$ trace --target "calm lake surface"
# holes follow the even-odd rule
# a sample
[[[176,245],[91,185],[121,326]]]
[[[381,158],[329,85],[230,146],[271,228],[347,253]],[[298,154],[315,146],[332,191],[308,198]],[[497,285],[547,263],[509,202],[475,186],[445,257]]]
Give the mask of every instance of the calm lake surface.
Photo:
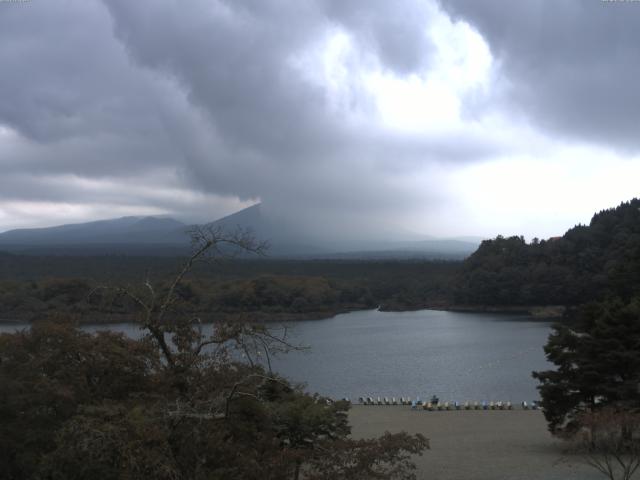
[[[412,312],[381,312],[373,310],[353,312],[328,319],[285,323],[290,341],[310,347],[308,351],[291,353],[273,358],[274,369],[295,382],[306,381],[308,390],[337,398],[367,396],[406,396],[426,398],[435,393],[442,400],[499,400],[517,402],[539,398],[531,371],[551,368],[544,358],[543,348],[550,330],[550,324],[519,315],[462,313],[427,310]],[[85,327],[89,331],[107,329],[122,331],[134,338],[141,333],[135,324],[113,324]],[[24,324],[0,325],[0,332],[26,328]]]

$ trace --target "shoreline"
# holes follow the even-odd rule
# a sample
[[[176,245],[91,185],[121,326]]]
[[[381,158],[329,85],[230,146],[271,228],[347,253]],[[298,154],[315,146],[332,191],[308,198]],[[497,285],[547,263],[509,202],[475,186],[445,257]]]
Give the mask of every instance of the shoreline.
[[[514,314],[527,315],[533,318],[544,320],[549,319],[558,319],[562,318],[567,308],[562,305],[531,305],[515,306],[493,305],[469,305],[428,304],[413,308],[391,308],[382,304],[378,310],[386,312],[401,312],[406,311],[429,310],[457,312],[464,313],[483,313]]]
[[[389,308],[383,304],[376,308],[346,307],[328,310],[296,313],[290,312],[267,313],[263,312],[223,312],[206,315],[193,315],[199,318],[205,323],[209,323],[226,319],[241,318],[258,323],[271,323],[329,319],[341,314],[354,312],[375,310],[386,313],[392,313],[409,312],[422,310],[445,311],[464,313],[486,313],[527,315],[532,319],[545,321],[561,319],[567,307],[554,305],[546,306],[516,306],[456,305],[426,305],[413,308]],[[78,313],[70,313],[69,318],[83,324],[136,323],[136,314],[116,314],[100,313],[88,314],[89,320],[82,320],[83,315]],[[37,315],[31,314],[25,314],[21,316],[14,316],[10,318],[0,318],[0,324],[29,324],[38,319]]]
[[[298,313],[288,312],[271,313],[257,312],[247,312],[215,313],[207,315],[189,315],[194,318],[198,318],[204,323],[210,323],[223,320],[243,319],[257,323],[266,323],[289,322],[312,320],[322,320],[329,319],[341,314],[359,311],[366,311],[375,309],[349,308]],[[126,323],[136,323],[137,314],[119,314],[97,313],[89,314],[69,313],[68,318],[83,325]],[[39,317],[36,313],[26,315],[15,315],[10,318],[0,317],[0,324],[30,324],[41,319],[46,319],[46,314]]]

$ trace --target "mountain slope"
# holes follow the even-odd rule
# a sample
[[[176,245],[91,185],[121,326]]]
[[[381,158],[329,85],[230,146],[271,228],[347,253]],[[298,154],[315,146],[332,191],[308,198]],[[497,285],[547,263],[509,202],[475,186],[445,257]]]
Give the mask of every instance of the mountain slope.
[[[351,241],[329,241],[318,238],[302,229],[289,219],[276,217],[258,204],[235,213],[212,223],[213,226],[218,226],[228,231],[239,228],[249,229],[257,239],[266,241],[270,243],[269,256],[298,256],[302,257],[351,259],[418,258],[465,258],[476,250],[480,242],[472,240],[452,239],[440,239],[431,237],[425,240],[413,241],[375,241],[363,239],[357,242]]]
[[[123,217],[117,219],[96,221],[87,223],[63,225],[54,227],[12,230],[0,234],[0,246],[60,246],[98,244],[135,244],[139,243],[154,244],[167,244],[184,243],[188,239],[185,233],[186,225],[181,222],[168,218],[144,217]]]
[[[373,241],[360,234],[361,240],[339,240],[342,231],[334,232],[327,229],[322,236],[312,234],[295,218],[286,218],[264,209],[261,204],[257,204],[215,221],[207,225],[230,232],[240,229],[249,230],[257,240],[269,242],[268,256],[275,257],[366,259],[403,258],[449,258],[462,259],[469,255],[477,248],[478,242],[449,239],[430,238],[418,241]],[[143,217],[123,217],[116,219],[65,225],[55,227],[13,230],[0,234],[0,250],[16,252],[46,254],[94,254],[98,253],[184,255],[189,245],[188,226],[171,218]],[[397,232],[389,232],[400,238],[407,238]],[[316,226],[323,229],[323,224],[318,222]]]
[[[212,227],[219,227],[229,232],[239,229],[249,230],[257,240],[268,242],[269,246],[268,255],[273,256],[323,255],[330,252],[331,250],[318,245],[314,238],[297,228],[294,222],[273,216],[265,212],[261,204],[256,204],[211,223]]]

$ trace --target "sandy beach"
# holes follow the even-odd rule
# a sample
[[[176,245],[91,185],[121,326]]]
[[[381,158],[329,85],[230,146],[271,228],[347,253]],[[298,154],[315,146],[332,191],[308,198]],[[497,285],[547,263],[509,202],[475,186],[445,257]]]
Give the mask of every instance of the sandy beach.
[[[543,415],[540,411],[526,410],[498,411],[434,411],[413,410],[407,406],[372,406],[354,405],[350,412],[350,420],[353,427],[352,435],[356,438],[377,436],[387,431],[394,433],[404,430],[410,433],[421,433],[430,439],[431,449],[416,459],[418,478],[434,480],[457,480],[461,479],[484,480],[596,480],[604,478],[597,471],[583,463],[580,457],[565,453],[566,446],[548,433]]]

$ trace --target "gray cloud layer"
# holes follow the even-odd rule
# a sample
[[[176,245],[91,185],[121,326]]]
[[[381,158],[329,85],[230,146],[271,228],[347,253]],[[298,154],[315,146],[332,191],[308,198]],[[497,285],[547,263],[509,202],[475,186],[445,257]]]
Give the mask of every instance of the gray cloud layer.
[[[333,218],[357,228],[397,217],[401,211],[430,210],[446,200],[441,186],[427,172],[481,161],[519,151],[522,142],[501,131],[491,133],[462,124],[448,129],[405,132],[384,127],[376,118],[375,101],[358,75],[369,66],[403,79],[421,75],[435,67],[440,53],[429,28],[443,16],[436,4],[414,0],[386,1],[193,0],[189,1],[72,0],[49,2],[40,0],[21,4],[0,3],[0,125],[10,129],[0,136],[0,213],[4,202],[60,202],[109,206],[147,207],[198,219],[213,218],[246,200],[261,199],[272,210],[289,210],[324,229]],[[500,87],[465,99],[463,110],[479,122],[487,115],[520,116],[559,138],[566,136],[636,151],[640,144],[635,130],[640,123],[640,95],[632,84],[639,77],[638,36],[632,25],[640,10],[598,2],[517,2],[448,0],[440,6],[453,18],[467,21],[483,35],[499,63]],[[338,31],[347,37],[353,47],[345,61],[346,74],[337,101],[316,60],[310,67],[307,57]],[[422,174],[424,181],[418,187],[411,181]]]
[[[441,0],[441,5],[456,19],[462,19],[475,26],[488,42],[495,57],[502,64],[503,72],[509,83],[507,95],[502,100],[508,108],[521,111],[534,122],[556,136],[570,135],[575,138],[634,151],[640,151],[640,91],[636,86],[640,80],[640,5],[636,2],[590,0],[505,2],[500,0]]]

